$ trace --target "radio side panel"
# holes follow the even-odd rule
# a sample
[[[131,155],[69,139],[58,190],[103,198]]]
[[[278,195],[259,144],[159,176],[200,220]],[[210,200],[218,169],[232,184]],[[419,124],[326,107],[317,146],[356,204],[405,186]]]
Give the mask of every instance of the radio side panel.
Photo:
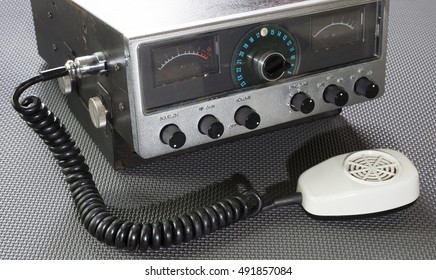
[[[69,59],[102,51],[107,58],[111,71],[106,75],[80,80],[73,86],[73,92],[67,96],[69,107],[111,164],[118,169],[127,166],[137,164],[140,160],[133,150],[132,130],[127,88],[125,48],[123,35],[70,0],[31,0],[39,55],[52,67],[63,65]],[[88,99],[97,96],[101,98],[108,112],[108,125],[103,129],[96,129],[92,124],[88,111]]]

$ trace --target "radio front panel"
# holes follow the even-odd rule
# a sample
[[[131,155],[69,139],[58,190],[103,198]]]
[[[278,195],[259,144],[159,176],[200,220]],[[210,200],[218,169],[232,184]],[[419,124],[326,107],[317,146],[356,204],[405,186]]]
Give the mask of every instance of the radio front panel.
[[[144,158],[152,158],[245,135],[291,122],[333,111],[381,96],[384,90],[385,64],[384,50],[386,42],[384,31],[386,19],[384,1],[371,1],[366,3],[340,8],[324,10],[322,6],[317,7],[309,14],[285,17],[279,12],[278,18],[225,28],[218,27],[214,31],[185,34],[181,32],[165,35],[168,40],[145,38],[143,42],[137,39],[130,45],[133,62],[137,62],[138,68],[130,75],[135,84],[133,97],[136,114],[135,150]]]

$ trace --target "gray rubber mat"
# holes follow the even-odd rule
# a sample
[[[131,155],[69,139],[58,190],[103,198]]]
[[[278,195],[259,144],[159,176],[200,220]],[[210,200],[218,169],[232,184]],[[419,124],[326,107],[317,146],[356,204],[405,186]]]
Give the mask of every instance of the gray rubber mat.
[[[1,70],[0,75],[0,179],[0,259],[271,259],[436,259],[436,170],[435,161],[436,139],[435,120],[436,102],[435,49],[436,27],[436,6],[433,0],[392,0],[388,58],[387,92],[381,99],[345,109],[341,115],[176,157],[158,161],[121,172],[114,172],[89,137],[70,112],[55,83],[51,82],[34,87],[29,91],[41,96],[44,101],[65,123],[81,147],[103,196],[113,211],[125,219],[149,220],[189,210],[232,194],[246,177],[258,191],[286,192],[293,189],[299,174],[306,169],[332,156],[346,152],[369,148],[389,148],[402,151],[417,165],[421,180],[421,196],[415,204],[403,210],[379,216],[348,220],[321,220],[310,217],[298,206],[274,210],[185,245],[148,253],[126,252],[107,247],[90,236],[81,225],[63,177],[45,146],[21,120],[10,105],[11,94],[15,86],[47,67],[37,52],[29,1],[1,0],[0,5]]]

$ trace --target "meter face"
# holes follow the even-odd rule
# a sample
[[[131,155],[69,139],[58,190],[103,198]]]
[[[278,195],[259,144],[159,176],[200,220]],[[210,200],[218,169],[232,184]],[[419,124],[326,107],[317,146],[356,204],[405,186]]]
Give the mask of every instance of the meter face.
[[[192,41],[186,43],[158,48],[152,50],[154,65],[154,86],[158,87],[200,77],[206,77],[219,71],[218,57],[217,57],[214,37],[208,37],[208,38]]]

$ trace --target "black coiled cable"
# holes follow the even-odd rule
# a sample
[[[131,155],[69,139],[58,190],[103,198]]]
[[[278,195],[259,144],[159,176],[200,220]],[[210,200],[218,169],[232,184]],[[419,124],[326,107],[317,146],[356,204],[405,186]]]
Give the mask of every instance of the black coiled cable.
[[[53,69],[42,72],[37,76],[19,85],[14,93],[12,102],[15,109],[31,128],[36,132],[49,148],[65,176],[82,222],[91,235],[110,246],[132,250],[146,251],[150,248],[156,250],[162,247],[167,247],[196,239],[244,219],[256,216],[263,208],[262,198],[256,192],[250,191],[238,196],[226,199],[209,206],[204,207],[184,215],[152,223],[134,223],[120,219],[108,212],[105,204],[94,182],[88,166],[71,136],[59,119],[43,104],[39,98],[34,96],[26,97],[20,102],[20,97],[26,89],[37,83],[68,75],[68,71],[63,67]]]

